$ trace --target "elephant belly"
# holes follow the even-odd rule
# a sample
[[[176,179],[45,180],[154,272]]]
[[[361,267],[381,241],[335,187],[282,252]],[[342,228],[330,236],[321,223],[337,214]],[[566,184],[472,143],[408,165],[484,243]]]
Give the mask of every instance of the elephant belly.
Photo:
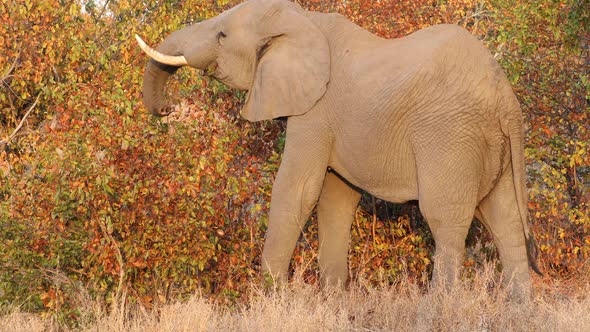
[[[384,147],[374,147],[369,144],[361,147],[352,148],[348,145],[336,146],[330,162],[329,167],[351,184],[379,198],[390,202],[401,203],[418,199],[416,169],[415,162],[411,154],[403,149],[388,149]],[[378,149],[382,153],[375,153]]]

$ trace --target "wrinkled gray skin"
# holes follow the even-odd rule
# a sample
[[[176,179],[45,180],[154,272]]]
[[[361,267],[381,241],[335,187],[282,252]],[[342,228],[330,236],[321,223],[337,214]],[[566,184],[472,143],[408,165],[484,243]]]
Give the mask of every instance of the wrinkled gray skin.
[[[200,69],[233,88],[250,91],[242,115],[250,122],[288,116],[285,152],[273,188],[267,235],[262,259],[264,271],[279,279],[286,278],[291,255],[304,224],[317,203],[319,218],[319,263],[324,285],[343,284],[348,278],[347,258],[351,224],[360,196],[347,182],[385,200],[398,203],[417,199],[422,213],[430,226],[436,245],[434,281],[437,285],[449,285],[457,280],[465,249],[465,240],[474,215],[490,230],[499,251],[507,285],[517,298],[528,298],[531,286],[528,262],[535,269],[536,245],[527,225],[527,203],[523,150],[523,122],[518,102],[502,70],[481,43],[466,31],[454,25],[437,25],[396,40],[382,39],[360,28],[340,15],[309,12],[286,0],[250,0],[216,17],[172,33],[157,49],[162,54],[183,56],[191,67]],[[155,115],[167,115],[171,110],[163,96],[166,80],[178,68],[150,60],[145,73],[143,91],[145,106]]]

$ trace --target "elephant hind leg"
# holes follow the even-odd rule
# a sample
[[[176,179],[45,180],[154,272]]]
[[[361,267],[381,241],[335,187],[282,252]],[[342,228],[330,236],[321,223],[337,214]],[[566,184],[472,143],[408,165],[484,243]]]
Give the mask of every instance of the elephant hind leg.
[[[475,212],[477,187],[468,185],[472,183],[477,183],[477,181],[465,181],[451,176],[443,178],[450,181],[437,182],[441,177],[434,176],[431,183],[429,178],[420,180],[420,188],[419,203],[421,212],[427,221],[434,238],[436,249],[434,260],[434,267],[432,284],[436,287],[441,286],[451,286],[459,279],[461,266],[464,258],[465,250],[465,241]],[[466,172],[457,176],[469,177]],[[457,185],[463,182],[464,186]]]
[[[329,172],[326,176],[318,205],[319,262],[322,286],[344,286],[348,278],[348,255],[351,227],[361,194],[346,183],[333,173]]]
[[[465,242],[473,216],[471,215],[458,216],[457,214],[447,214],[443,213],[437,214],[425,213],[423,212],[432,232],[435,243],[435,254],[433,259],[434,265],[432,280],[432,284],[436,287],[449,287],[459,280],[461,266],[464,259],[465,249]]]
[[[476,217],[490,230],[499,252],[504,274],[504,281],[512,295],[517,299],[525,300],[529,297],[531,284],[530,279],[530,273],[528,267],[526,244],[523,227],[518,208],[514,187],[512,172],[509,170],[500,177],[498,182],[487,197],[479,204],[476,213]]]

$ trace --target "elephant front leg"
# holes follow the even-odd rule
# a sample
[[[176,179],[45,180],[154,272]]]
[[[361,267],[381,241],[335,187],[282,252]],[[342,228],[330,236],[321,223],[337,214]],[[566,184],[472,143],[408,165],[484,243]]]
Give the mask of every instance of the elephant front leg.
[[[319,200],[318,209],[319,256],[319,264],[321,276],[321,282],[323,286],[344,286],[348,277],[348,255],[350,236],[350,231],[361,194],[355,190],[336,175],[332,173],[327,173]]]
[[[297,126],[289,118],[285,149],[280,167],[273,187],[269,217],[269,221],[264,248],[262,255],[262,272],[267,274],[275,280],[281,282],[287,279],[289,263],[297,241],[305,224],[319,197],[326,172],[330,149],[328,137],[321,137],[325,132],[318,130],[309,131],[297,130]]]
[[[281,167],[273,188],[268,228],[262,257],[263,267],[263,272],[267,273],[274,279],[281,282],[286,280],[290,260],[297,241],[306,222],[317,201],[320,192],[325,170],[298,180],[289,175],[290,172]]]

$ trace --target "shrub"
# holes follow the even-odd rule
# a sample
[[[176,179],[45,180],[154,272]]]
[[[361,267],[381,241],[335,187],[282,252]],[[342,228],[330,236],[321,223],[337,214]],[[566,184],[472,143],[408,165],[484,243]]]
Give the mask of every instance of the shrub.
[[[27,310],[49,311],[68,323],[76,320],[83,297],[97,298],[107,303],[116,303],[123,298],[149,306],[188,296],[198,289],[219,301],[245,301],[245,284],[257,277],[272,183],[280,161],[284,137],[284,122],[272,121],[251,124],[239,117],[244,95],[196,75],[194,71],[181,69],[168,89],[185,100],[175,115],[162,121],[149,116],[141,105],[141,78],[146,59],[130,37],[137,32],[152,44],[187,23],[214,16],[237,1],[135,1],[77,2],[21,0],[0,4],[0,37],[2,78],[0,128],[3,137],[0,146],[0,304],[16,304]],[[308,1],[299,1],[308,9],[340,12],[367,29],[387,38],[399,37],[429,25],[446,22],[462,25],[481,38],[506,70],[521,103],[526,120],[530,223],[541,245],[542,267],[553,278],[568,278],[586,262],[590,250],[588,120],[589,79],[587,71],[588,47],[588,13],[583,1],[536,1],[523,3],[506,0],[392,1]],[[415,205],[390,205],[365,195],[353,227],[349,262],[353,276],[373,281],[392,280],[402,272],[418,282],[425,282],[431,268],[432,238]],[[471,268],[496,254],[482,225],[472,228],[467,266]],[[294,263],[303,263],[316,256],[317,230],[313,216],[295,252]],[[317,280],[317,266],[312,262],[304,273],[309,283]]]

